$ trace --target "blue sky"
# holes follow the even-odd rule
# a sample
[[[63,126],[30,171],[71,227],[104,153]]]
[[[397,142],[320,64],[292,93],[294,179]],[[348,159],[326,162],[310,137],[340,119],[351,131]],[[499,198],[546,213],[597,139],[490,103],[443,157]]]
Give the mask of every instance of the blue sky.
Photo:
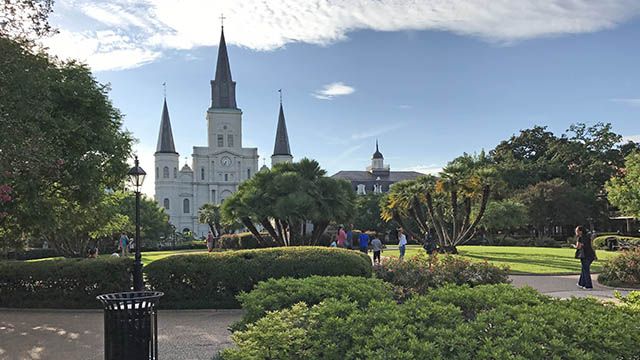
[[[352,10],[342,3],[319,12],[302,8],[291,14],[291,3],[275,1],[262,17],[244,15],[226,3],[218,3],[227,16],[225,30],[239,107],[243,110],[244,146],[258,147],[260,156],[269,158],[273,149],[278,106],[278,89],[282,88],[291,148],[295,158],[315,158],[330,172],[363,169],[369,164],[376,137],[380,142],[381,150],[392,169],[435,171],[460,153],[490,149],[519,130],[536,125],[545,125],[555,132],[562,132],[574,122],[612,122],[616,131],[637,141],[640,137],[640,50],[637,39],[640,35],[640,5],[625,1],[581,2],[549,1],[549,8],[536,4],[516,7],[477,0],[439,9],[442,1],[390,2],[388,8],[370,9],[366,1],[354,1]],[[57,54],[82,58],[94,68],[98,81],[111,83],[113,103],[125,114],[125,126],[140,140],[136,147],[146,169],[152,171],[163,96],[162,82],[167,82],[167,97],[177,149],[183,162],[195,145],[206,145],[205,113],[210,101],[210,81],[214,73],[221,22],[214,17],[206,24],[192,27],[191,22],[178,17],[196,13],[197,3],[188,1],[173,19],[170,1],[135,6],[114,2],[96,3],[62,0],[53,19],[62,33],[48,43]],[[432,11],[409,16],[402,11],[427,4]],[[355,21],[344,14],[362,11]],[[482,6],[494,6],[504,6],[484,12]],[[146,191],[152,193],[153,185],[148,183]]]

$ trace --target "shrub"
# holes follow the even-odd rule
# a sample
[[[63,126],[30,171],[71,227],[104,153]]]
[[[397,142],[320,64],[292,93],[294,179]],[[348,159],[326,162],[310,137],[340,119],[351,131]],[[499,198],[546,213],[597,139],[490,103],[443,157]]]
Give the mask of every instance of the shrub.
[[[339,249],[316,247],[288,247],[286,248],[277,248],[231,251],[203,254],[177,255],[158,260],[145,267],[148,283],[151,288],[165,293],[160,306],[171,308],[239,308],[239,303],[235,297],[242,291],[250,291],[258,282],[273,278],[291,277],[300,278],[316,275],[334,276],[347,275],[371,277],[371,262],[369,257],[360,253]]]
[[[598,281],[604,284],[612,286],[640,286],[640,249],[636,249],[634,250],[624,251],[612,259],[605,262],[601,272],[598,277]]]
[[[279,245],[266,233],[260,234],[263,236],[264,242],[260,242],[249,232],[244,233],[232,234],[226,234],[221,236],[217,243],[217,247],[224,249],[231,249],[235,250],[244,249],[252,249],[273,247],[277,247]]]
[[[16,262],[12,261],[0,262],[0,307],[60,308],[99,308],[101,304],[95,299],[98,294],[129,291],[131,283],[131,272],[134,261],[130,258],[112,258],[108,257],[95,259],[60,259],[30,262]]]
[[[364,307],[374,300],[391,299],[393,294],[391,286],[379,279],[348,276],[331,277],[317,276],[312,276],[304,279],[283,278],[279,279],[270,279],[264,282],[260,282],[250,293],[242,292],[237,298],[246,312],[242,320],[235,328],[241,328],[245,325],[254,322],[265,315],[269,311],[281,310],[302,301],[309,305],[315,305],[328,298],[337,298],[348,302],[355,301],[360,307]]]
[[[384,259],[381,265],[373,267],[376,276],[396,286],[400,299],[416,294],[424,294],[430,289],[439,287],[446,284],[467,285],[474,286],[486,284],[508,283],[508,267],[498,267],[487,262],[473,262],[455,255],[444,255],[429,257],[424,254],[420,255],[403,260],[392,258]]]
[[[637,343],[640,339],[640,315],[590,299],[557,300],[543,296],[530,289],[517,289],[507,285],[489,285],[472,288],[456,286],[434,291],[427,296],[418,296],[401,305],[390,300],[372,301],[364,312],[356,303],[330,299],[311,307],[301,302],[290,308],[270,313],[242,331],[232,334],[237,347],[222,351],[219,357],[226,360],[245,359],[496,359],[634,359],[640,355]],[[466,305],[476,308],[474,316],[466,316]],[[478,298],[479,305],[470,304],[468,299]],[[450,299],[467,299],[460,303]]]
[[[46,249],[38,248],[30,249],[20,251],[13,251],[7,253],[7,259],[24,260],[30,260],[48,258],[61,256],[57,250],[50,248]]]
[[[600,236],[596,237],[593,241],[593,247],[598,249],[602,249],[604,250],[608,249],[607,243],[607,239],[612,238],[616,239],[619,242],[625,243],[631,246],[635,246],[636,247],[640,246],[640,238],[634,237],[626,237],[614,235],[608,236]]]
[[[633,291],[629,292],[626,296],[622,296],[620,292],[616,291],[614,294],[617,299],[623,304],[633,311],[637,311],[640,312],[640,291]]]

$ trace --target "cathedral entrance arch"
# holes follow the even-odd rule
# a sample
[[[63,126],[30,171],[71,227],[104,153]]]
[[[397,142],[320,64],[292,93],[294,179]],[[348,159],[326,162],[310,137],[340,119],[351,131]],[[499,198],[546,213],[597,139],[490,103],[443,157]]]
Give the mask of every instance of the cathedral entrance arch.
[[[223,203],[227,198],[231,196],[232,192],[228,190],[225,190],[221,192],[220,197],[220,203]]]

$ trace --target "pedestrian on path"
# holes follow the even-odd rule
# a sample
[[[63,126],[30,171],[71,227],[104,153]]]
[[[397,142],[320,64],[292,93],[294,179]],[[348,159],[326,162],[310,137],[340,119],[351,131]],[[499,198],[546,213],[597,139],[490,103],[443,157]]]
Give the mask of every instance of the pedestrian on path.
[[[382,242],[376,234],[371,242],[371,246],[373,251],[373,257],[374,265],[380,265],[381,257],[381,253],[383,250],[383,246]]]
[[[336,238],[338,247],[342,248],[345,246],[345,242],[347,237],[345,230],[344,232],[344,228],[341,224],[339,227],[339,229]]]
[[[353,247],[353,233],[354,225],[350,223],[348,231],[346,232],[346,236],[345,247],[348,249],[352,249]]]
[[[360,251],[366,254],[368,254],[369,239],[369,235],[365,232],[362,232],[359,236],[359,245]]]
[[[590,270],[591,263],[597,259],[595,251],[592,246],[592,242],[591,238],[582,225],[575,228],[576,240],[576,244],[574,245],[576,249],[575,257],[581,260],[581,274],[577,286],[580,288],[589,290],[593,288]]]
[[[126,232],[123,231],[121,234],[119,241],[119,248],[121,251],[121,256],[126,256],[128,251],[128,247],[129,239],[126,233]]]
[[[403,233],[403,229],[399,227],[398,231],[399,249],[400,254],[399,256],[400,260],[403,260],[404,256],[405,256],[407,241],[406,235]]]
[[[214,237],[212,231],[209,231],[207,237],[206,241],[208,252],[212,252],[214,245]]]

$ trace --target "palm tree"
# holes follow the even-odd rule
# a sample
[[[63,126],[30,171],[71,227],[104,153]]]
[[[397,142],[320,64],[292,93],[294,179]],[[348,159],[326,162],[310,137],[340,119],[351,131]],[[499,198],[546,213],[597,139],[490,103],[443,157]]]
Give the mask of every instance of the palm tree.
[[[214,236],[219,237],[222,233],[222,228],[221,224],[222,218],[220,211],[220,206],[212,203],[207,203],[202,206],[199,210],[198,214],[199,218],[199,222],[203,224],[207,224]]]

